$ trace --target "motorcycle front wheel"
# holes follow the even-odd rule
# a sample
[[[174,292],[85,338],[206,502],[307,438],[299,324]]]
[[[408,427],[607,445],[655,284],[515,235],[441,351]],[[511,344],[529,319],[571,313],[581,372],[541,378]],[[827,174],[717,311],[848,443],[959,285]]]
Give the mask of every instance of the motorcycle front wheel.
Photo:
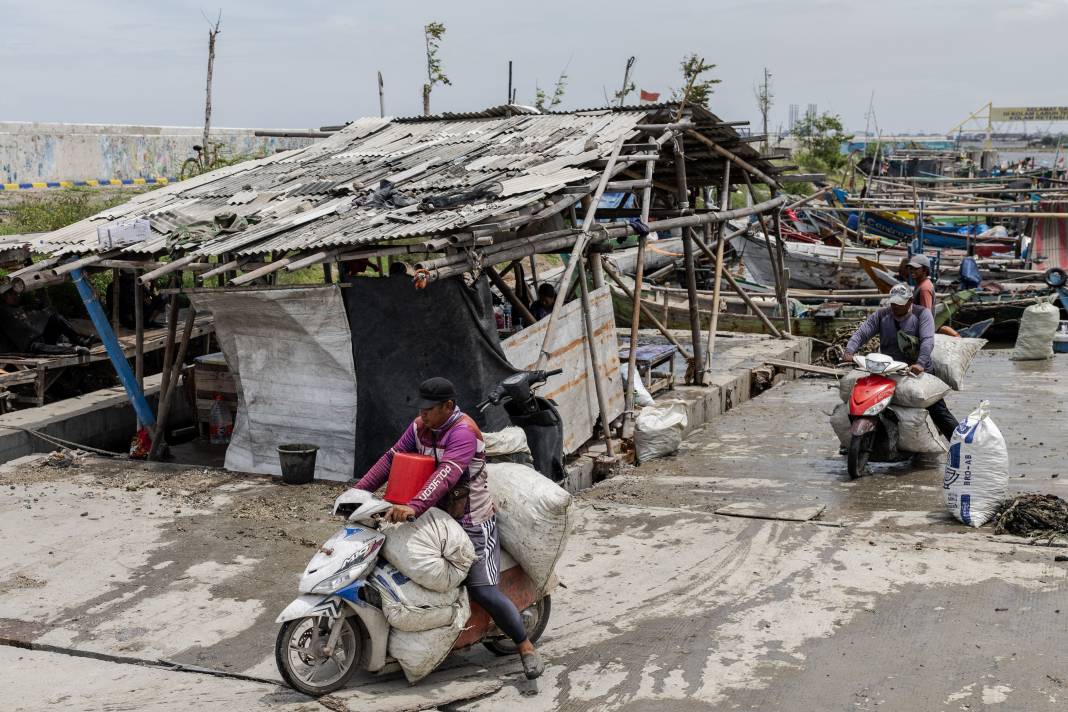
[[[855,480],[865,472],[874,442],[875,432],[873,431],[859,436],[853,435],[850,442],[847,458],[847,467],[850,480]]]
[[[361,658],[363,641],[351,618],[346,616],[338,624],[342,626],[333,649],[328,656],[324,650],[330,634],[331,619],[323,616],[315,616],[288,621],[282,625],[276,640],[276,664],[285,682],[295,689],[308,695],[318,697],[337,690],[344,686],[355,671]]]
[[[546,629],[551,611],[551,600],[549,594],[545,596],[520,613],[528,639],[532,644],[537,644]],[[484,640],[482,645],[498,656],[517,655],[517,645],[507,637]]]

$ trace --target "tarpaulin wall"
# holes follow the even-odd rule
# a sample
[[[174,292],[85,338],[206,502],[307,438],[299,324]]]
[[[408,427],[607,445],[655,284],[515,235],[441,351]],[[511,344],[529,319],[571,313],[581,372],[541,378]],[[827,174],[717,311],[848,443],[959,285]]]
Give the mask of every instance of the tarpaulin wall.
[[[484,276],[469,289],[459,277],[431,283],[425,290],[413,290],[410,278],[355,278],[343,291],[352,338],[352,352],[358,374],[358,398],[361,406],[356,415],[356,431],[354,476],[361,476],[393,443],[418,414],[414,403],[420,381],[435,376],[443,376],[455,384],[460,405],[487,430],[496,430],[509,424],[502,408],[490,408],[483,417],[472,410],[498,381],[515,372],[503,354],[497,335],[489,289]]]
[[[1052,267],[1068,268],[1068,220],[1061,218],[1050,217],[1048,218],[1037,218],[1034,223],[1033,239],[1030,254],[1036,268],[1045,269]],[[1054,201],[1040,201],[1039,211],[1061,213],[1068,211],[1068,202]]]
[[[225,467],[230,470],[281,475],[276,446],[288,443],[308,443],[318,445],[316,478],[346,480],[351,477],[356,427],[357,388],[348,320],[338,285],[308,288],[223,291],[190,295],[197,309],[214,313],[215,332],[237,385],[238,407],[233,436],[226,454]]]

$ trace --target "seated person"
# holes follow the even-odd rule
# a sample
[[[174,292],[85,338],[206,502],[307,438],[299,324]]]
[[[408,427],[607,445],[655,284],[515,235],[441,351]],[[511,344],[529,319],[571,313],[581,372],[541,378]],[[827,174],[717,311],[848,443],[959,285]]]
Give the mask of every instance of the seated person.
[[[124,327],[132,330],[136,328],[136,316],[135,307],[137,275],[131,271],[121,270],[119,278],[119,323]],[[158,328],[164,325],[155,319],[165,303],[165,297],[156,293],[154,286],[146,283],[141,289],[143,322],[144,328]],[[109,316],[113,313],[114,305],[114,288],[108,288],[106,297],[105,312]]]
[[[557,298],[557,294],[553,285],[547,282],[543,282],[538,288],[538,298],[529,306],[529,310],[536,319],[540,320],[551,314]]]
[[[84,352],[96,340],[94,337],[82,336],[75,330],[69,321],[50,308],[37,308],[24,302],[21,294],[9,290],[3,294],[3,301],[0,305],[0,330],[19,353],[38,354],[66,354]]]

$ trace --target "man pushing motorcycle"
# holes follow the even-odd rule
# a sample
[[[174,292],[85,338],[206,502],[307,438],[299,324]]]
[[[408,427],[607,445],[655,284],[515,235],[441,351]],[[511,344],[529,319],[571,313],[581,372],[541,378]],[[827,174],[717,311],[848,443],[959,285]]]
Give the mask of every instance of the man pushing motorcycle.
[[[932,367],[931,355],[934,345],[934,319],[931,310],[914,303],[913,289],[905,284],[898,284],[891,289],[887,305],[880,308],[870,315],[851,337],[845,349],[843,360],[851,362],[855,353],[860,349],[875,335],[880,336],[880,352],[897,360],[910,364],[910,372],[917,376]],[[949,410],[943,398],[927,408],[936,428],[948,441],[959,423]]]
[[[488,487],[484,442],[478,425],[457,406],[455,388],[447,379],[437,377],[424,380],[419,387],[418,416],[397,441],[354,486],[373,493],[387,481],[394,453],[418,453],[435,457],[437,467],[420,492],[406,504],[394,505],[385,515],[390,522],[402,522],[419,516],[432,507],[439,507],[455,518],[471,538],[477,557],[464,582],[470,597],[490,615],[497,627],[516,643],[527,679],[533,679],[542,675],[543,667],[540,657],[526,633],[522,619],[515,605],[499,590],[501,554],[495,506]]]

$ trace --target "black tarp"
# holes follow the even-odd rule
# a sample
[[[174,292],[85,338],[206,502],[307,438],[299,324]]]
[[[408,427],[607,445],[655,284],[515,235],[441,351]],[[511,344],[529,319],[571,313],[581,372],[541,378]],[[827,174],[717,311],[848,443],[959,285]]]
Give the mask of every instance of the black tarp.
[[[413,404],[421,381],[437,375],[452,380],[457,390],[460,407],[477,420],[484,431],[503,428],[510,423],[500,407],[489,408],[483,417],[473,410],[495,384],[516,371],[505,358],[498,339],[488,283],[484,276],[470,288],[458,277],[430,283],[424,290],[414,290],[410,277],[385,278],[356,278],[342,291],[351,331],[357,388],[354,476],[360,476],[389,448],[418,414]]]

